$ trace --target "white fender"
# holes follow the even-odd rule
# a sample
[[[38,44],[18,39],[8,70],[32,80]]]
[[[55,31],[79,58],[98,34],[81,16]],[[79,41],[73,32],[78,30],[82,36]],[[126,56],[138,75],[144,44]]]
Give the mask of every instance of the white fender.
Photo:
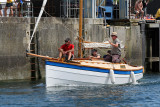
[[[132,82],[133,84],[137,84],[135,76],[133,71],[131,71],[131,76]]]
[[[111,83],[114,84],[115,82],[115,77],[114,72],[111,68],[110,70],[110,75]]]

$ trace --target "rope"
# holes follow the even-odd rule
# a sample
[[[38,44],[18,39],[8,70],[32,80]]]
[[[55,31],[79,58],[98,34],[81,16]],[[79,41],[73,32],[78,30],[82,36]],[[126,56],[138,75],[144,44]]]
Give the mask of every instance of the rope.
[[[103,4],[104,0],[100,3],[100,6]]]
[[[37,21],[34,28],[32,35],[30,39],[30,42],[27,48],[27,53],[29,51],[31,43],[33,39],[35,33],[38,26],[38,24],[42,15],[44,11],[45,5],[46,7],[47,0],[44,0],[42,5],[41,10],[37,19]]]
[[[69,31],[73,34],[79,36],[74,32],[72,31],[74,30],[69,29],[69,25],[68,27],[67,24],[62,23],[63,26]],[[54,17],[44,10],[45,13],[49,16],[54,18]],[[66,18],[62,19],[65,20],[65,19]]]
[[[72,33],[72,34],[77,35],[75,39],[75,40],[82,39],[82,41],[84,41],[83,37],[80,37],[76,34],[78,33],[73,32],[73,30],[69,29],[69,26],[68,28],[67,24],[62,23],[62,24],[66,29]],[[97,49],[101,52],[99,53],[106,54],[107,54],[107,50],[106,52],[105,50],[100,48],[95,48]],[[48,16],[53,17],[53,16],[49,14],[49,13],[44,10],[44,11]],[[125,48],[123,52],[121,51],[124,56],[126,55]],[[107,38],[105,38],[103,42],[104,42],[109,39]],[[66,18],[62,19],[65,20],[65,19]],[[55,20],[55,19],[54,18],[54,20]],[[82,45],[82,44],[81,43],[81,45]],[[84,49],[83,48],[83,50],[84,50]]]

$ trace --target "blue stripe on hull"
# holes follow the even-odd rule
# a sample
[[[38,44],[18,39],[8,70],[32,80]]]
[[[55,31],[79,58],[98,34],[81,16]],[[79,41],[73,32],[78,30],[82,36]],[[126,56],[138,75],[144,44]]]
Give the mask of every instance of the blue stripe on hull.
[[[100,72],[105,73],[109,73],[109,70],[107,69],[94,68],[90,67],[80,66],[68,64],[54,62],[46,61],[46,65],[48,65],[60,67],[69,68],[82,70],[89,71]],[[114,73],[117,74],[130,74],[131,71],[120,71],[114,70]],[[132,71],[136,74],[143,73],[143,69],[140,70],[134,71]]]

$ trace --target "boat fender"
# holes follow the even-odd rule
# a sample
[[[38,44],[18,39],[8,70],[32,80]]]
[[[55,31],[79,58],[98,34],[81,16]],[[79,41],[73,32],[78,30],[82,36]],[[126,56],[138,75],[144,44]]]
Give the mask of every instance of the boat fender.
[[[110,75],[111,83],[114,84],[115,82],[115,77],[113,69],[110,69]]]
[[[137,84],[134,72],[132,70],[131,73],[132,84]]]

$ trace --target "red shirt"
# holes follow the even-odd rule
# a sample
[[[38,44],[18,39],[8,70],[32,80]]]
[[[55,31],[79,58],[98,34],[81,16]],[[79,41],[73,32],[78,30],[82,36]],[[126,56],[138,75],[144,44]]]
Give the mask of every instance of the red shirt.
[[[69,46],[68,46],[65,44],[63,44],[60,48],[64,50],[62,51],[67,51],[73,49],[74,49],[74,45],[73,44],[69,44]],[[74,51],[72,53],[74,56]],[[68,53],[67,52],[67,54],[68,54]]]

